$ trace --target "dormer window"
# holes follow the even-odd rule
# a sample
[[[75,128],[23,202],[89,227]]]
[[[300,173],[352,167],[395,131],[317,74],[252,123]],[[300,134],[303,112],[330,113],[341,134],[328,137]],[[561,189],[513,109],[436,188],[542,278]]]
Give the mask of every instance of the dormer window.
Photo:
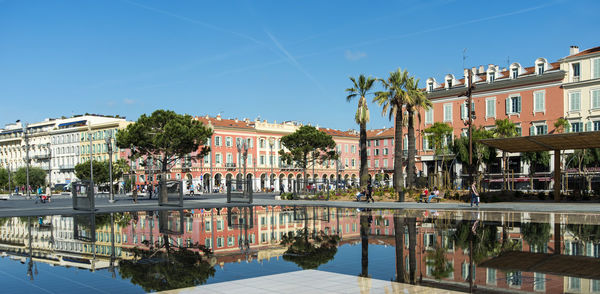
[[[453,80],[449,79],[445,82],[447,82],[447,88],[451,88],[452,86],[452,81]]]
[[[512,79],[516,79],[518,76],[519,75],[518,68],[515,68],[511,69],[511,77]]]
[[[544,73],[545,65],[542,63],[541,63],[537,65],[537,73],[538,75],[542,75]]]
[[[495,80],[495,72],[489,72],[488,75],[487,80],[488,78],[488,83],[493,83]]]
[[[431,92],[433,91],[434,87],[434,86],[433,82],[429,82],[431,83],[428,83],[428,91]]]

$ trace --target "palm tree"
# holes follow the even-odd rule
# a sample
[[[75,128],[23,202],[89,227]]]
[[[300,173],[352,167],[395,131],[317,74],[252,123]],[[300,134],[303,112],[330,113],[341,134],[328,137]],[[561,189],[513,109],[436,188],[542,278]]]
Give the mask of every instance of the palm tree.
[[[354,77],[350,77],[350,79],[353,83],[353,87],[345,90],[348,94],[347,99],[348,103],[354,98],[358,96],[359,97],[357,110],[355,116],[355,121],[360,127],[360,137],[359,141],[360,157],[360,168],[359,175],[361,188],[362,187],[366,186],[369,177],[367,164],[366,125],[370,121],[370,116],[366,98],[376,79],[371,77],[365,77],[362,73],[358,79],[358,83]]]
[[[405,86],[408,79],[408,73],[406,70],[402,71],[399,68],[396,72],[391,72],[389,77],[385,80],[379,79],[385,90],[376,92],[374,102],[378,103],[382,108],[382,116],[388,112],[390,122],[394,117],[394,126],[395,130],[394,141],[394,176],[393,174],[394,189],[399,192],[399,201],[404,203],[404,194],[402,190],[404,187],[402,151],[402,144],[403,138],[402,134],[403,120],[403,104],[411,104],[411,98],[406,90]]]
[[[408,141],[407,164],[407,187],[414,187],[416,179],[415,180],[416,173],[415,162],[416,152],[414,120],[415,111],[419,120],[419,124],[421,119],[419,110],[424,109],[426,110],[432,107],[432,102],[427,97],[424,91],[418,87],[419,79],[415,80],[414,77],[410,77],[406,82],[405,87],[411,99],[406,100],[406,108],[408,115],[408,122],[407,131]]]
[[[393,217],[394,225],[395,246],[396,258],[396,282],[403,283],[405,282],[405,277],[404,254],[404,236],[405,232],[404,223],[404,218],[399,213],[395,213]]]

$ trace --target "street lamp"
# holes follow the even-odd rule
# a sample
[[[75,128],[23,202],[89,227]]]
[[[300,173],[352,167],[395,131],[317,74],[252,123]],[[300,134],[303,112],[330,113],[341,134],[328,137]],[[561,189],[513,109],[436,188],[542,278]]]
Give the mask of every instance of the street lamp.
[[[275,141],[276,140],[272,137],[269,138],[270,152],[269,156],[271,167],[271,172],[269,182],[270,183],[269,187],[270,189],[273,185],[273,181],[274,177],[273,172],[273,165],[274,161],[273,154],[273,149]]]
[[[131,179],[130,177],[131,183],[131,189],[132,195],[135,188],[136,180],[136,173],[134,167],[134,160],[135,146],[131,145],[130,148],[131,156],[130,154],[131,172]]]
[[[48,151],[48,176],[50,191],[50,195],[46,195],[51,197],[52,195],[52,191],[51,174],[51,170],[52,172],[51,165],[51,161],[52,155],[51,148],[51,144],[50,142],[46,144]]]
[[[108,133],[108,137],[104,138],[107,146],[109,157],[109,183],[110,189],[109,200],[110,204],[115,202],[114,198],[113,189],[112,166],[112,151],[113,153],[112,144],[112,131]]]
[[[246,165],[248,149],[248,145],[246,141],[247,140],[242,139],[242,141],[238,142],[237,146],[238,152],[238,156],[240,156],[242,160],[243,164],[242,181],[242,182],[246,184],[243,186],[244,191],[243,191],[245,196],[248,192],[248,184],[246,181]],[[242,168],[240,165],[240,169]]]
[[[93,160],[92,141],[91,122],[88,126],[89,133],[88,134],[89,141],[90,145],[89,149],[90,159],[90,182],[91,186],[93,192],[94,189],[93,184]]]
[[[25,142],[26,154],[26,185],[27,195],[27,199],[30,199],[30,189],[29,184],[30,186],[29,169],[30,160],[29,157],[29,139],[27,136],[27,124],[23,124],[23,134]]]

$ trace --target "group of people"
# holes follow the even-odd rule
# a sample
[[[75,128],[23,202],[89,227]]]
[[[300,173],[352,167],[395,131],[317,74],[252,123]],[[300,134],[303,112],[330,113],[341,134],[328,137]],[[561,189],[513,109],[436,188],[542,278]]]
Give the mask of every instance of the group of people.
[[[425,197],[427,197],[427,203],[430,203],[432,199],[441,197],[440,196],[440,192],[437,187],[434,187],[434,189],[430,191],[429,192],[428,188],[425,188],[422,195]]]

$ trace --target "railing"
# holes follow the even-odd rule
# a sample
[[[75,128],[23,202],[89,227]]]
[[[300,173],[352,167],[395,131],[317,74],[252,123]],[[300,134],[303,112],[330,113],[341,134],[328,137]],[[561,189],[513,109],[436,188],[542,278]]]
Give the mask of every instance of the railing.
[[[236,167],[236,163],[226,163],[225,166],[227,168],[234,168]]]
[[[580,80],[580,76],[573,76],[572,78],[572,82],[579,82]]]
[[[59,169],[62,170],[70,170],[74,169],[74,165],[70,164],[71,165],[59,165]]]

